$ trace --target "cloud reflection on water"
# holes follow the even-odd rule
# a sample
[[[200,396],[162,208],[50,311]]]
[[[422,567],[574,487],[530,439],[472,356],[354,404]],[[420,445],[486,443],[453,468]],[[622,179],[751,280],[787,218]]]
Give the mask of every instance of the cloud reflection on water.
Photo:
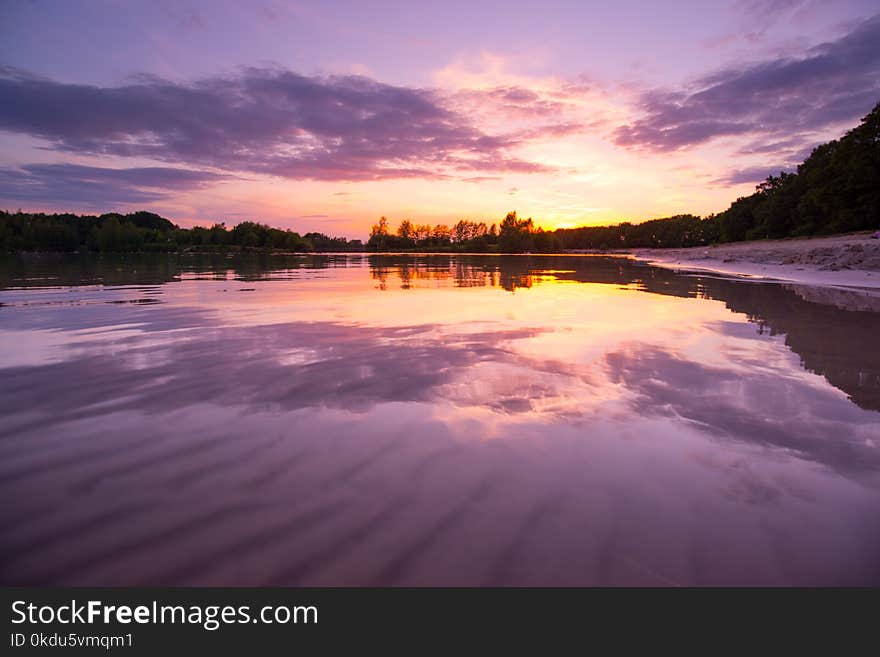
[[[297,266],[237,269],[224,260],[194,269],[144,267],[123,287],[11,289],[1,291],[0,330],[20,337],[18,366],[1,367],[0,490],[17,504],[2,510],[3,521],[20,529],[0,542],[0,580],[11,583],[425,583],[496,584],[863,583],[880,581],[876,558],[880,416],[872,407],[874,355],[855,356],[877,321],[876,313],[827,306],[781,286],[679,276],[619,259],[383,258],[336,260],[332,268],[313,269],[320,259],[296,259]],[[105,303],[141,297],[149,288],[156,305]],[[643,334],[627,332],[619,318],[629,316]],[[244,293],[229,282],[244,276],[253,281]]]

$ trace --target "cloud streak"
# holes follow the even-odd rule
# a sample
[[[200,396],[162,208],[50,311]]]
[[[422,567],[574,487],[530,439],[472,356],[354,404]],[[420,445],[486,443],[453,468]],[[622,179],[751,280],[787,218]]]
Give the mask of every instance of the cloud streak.
[[[232,177],[204,171],[196,171],[170,167],[145,167],[118,169],[68,164],[33,164],[14,169],[0,169],[0,198],[21,201],[74,203],[87,207],[102,208],[112,204],[143,203],[161,200],[177,192],[199,190]]]
[[[815,131],[842,122],[851,122],[868,112],[880,97],[880,14],[862,22],[840,39],[811,48],[802,59],[789,58],[724,69],[699,80],[689,88],[656,90],[643,94],[639,105],[645,116],[630,124],[619,126],[613,134],[614,142],[621,146],[660,152],[688,148],[722,136],[748,136],[757,141],[778,139],[793,132]]]
[[[359,76],[310,77],[279,69],[248,68],[235,75],[181,83],[145,76],[126,86],[108,87],[64,83],[8,68],[0,69],[0,129],[48,140],[53,149],[81,154],[148,158],[164,162],[301,179],[348,181],[396,178],[441,178],[461,172],[538,172],[546,167],[520,159],[510,153],[517,140],[489,135],[476,128],[464,116],[444,107],[435,92],[384,84]]]
[[[815,388],[799,378],[787,378],[756,371],[751,373],[747,381],[734,369],[708,366],[651,345],[629,345],[628,351],[611,353],[606,358],[610,379],[623,385],[636,395],[631,403],[634,410],[641,416],[662,415],[675,416],[709,432],[713,437],[785,450],[843,473],[854,474],[875,472],[880,462],[880,454],[860,437],[859,427],[869,427],[875,417],[851,405],[838,405],[834,394],[823,388]]]

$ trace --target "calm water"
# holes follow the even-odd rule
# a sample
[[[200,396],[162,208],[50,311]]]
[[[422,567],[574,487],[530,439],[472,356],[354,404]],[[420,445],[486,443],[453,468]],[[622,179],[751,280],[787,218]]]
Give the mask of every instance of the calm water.
[[[880,584],[880,300],[864,294],[675,274],[614,257],[364,256],[310,257],[9,258],[0,264],[0,584],[395,584],[494,585]]]

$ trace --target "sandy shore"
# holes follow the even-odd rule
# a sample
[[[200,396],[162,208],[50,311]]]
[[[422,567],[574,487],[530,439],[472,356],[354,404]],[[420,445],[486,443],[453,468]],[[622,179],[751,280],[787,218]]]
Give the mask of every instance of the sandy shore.
[[[871,232],[838,236],[780,240],[767,240],[678,249],[635,249],[631,252],[636,258],[656,265],[675,269],[707,271],[765,279],[789,281],[810,285],[845,287],[880,288],[880,239],[873,238]]]

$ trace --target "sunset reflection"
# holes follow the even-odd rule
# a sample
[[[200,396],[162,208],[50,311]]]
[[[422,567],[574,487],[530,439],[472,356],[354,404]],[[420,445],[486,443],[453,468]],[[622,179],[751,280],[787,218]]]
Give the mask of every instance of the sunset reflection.
[[[136,578],[141,583],[374,584],[566,584],[862,583],[876,579],[877,505],[880,488],[880,363],[862,344],[880,332],[878,314],[863,309],[877,300],[853,293],[822,298],[790,286],[678,275],[616,257],[380,256],[149,260],[127,267],[36,260],[2,271],[0,347],[7,387],[1,401],[0,487],[20,502],[2,515],[21,530],[2,539],[3,582],[112,583]],[[839,338],[834,350],[812,350],[831,321]],[[778,557],[767,560],[767,542],[773,540]],[[552,548],[552,564],[539,556]]]

